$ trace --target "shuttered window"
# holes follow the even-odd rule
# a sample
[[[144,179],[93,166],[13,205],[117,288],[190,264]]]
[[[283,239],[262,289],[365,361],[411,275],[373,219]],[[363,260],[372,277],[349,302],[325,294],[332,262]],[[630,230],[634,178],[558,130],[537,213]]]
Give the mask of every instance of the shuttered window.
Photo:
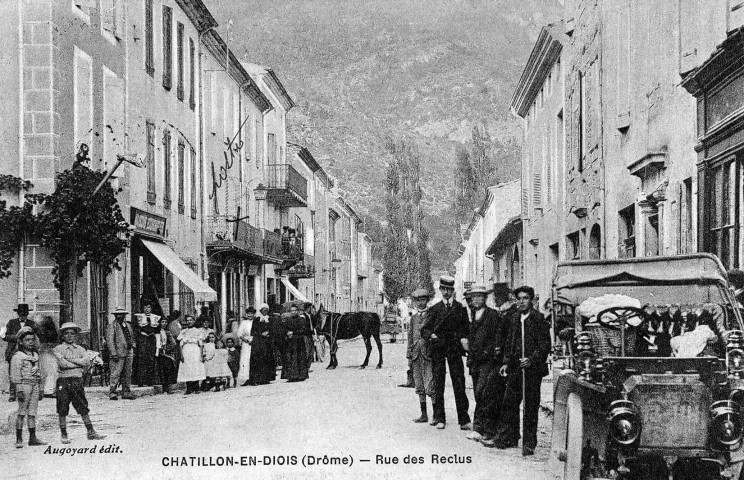
[[[185,210],[185,145],[183,140],[179,138],[177,156],[178,162],[178,210],[179,214],[183,214]]]
[[[184,96],[184,25],[178,21],[177,26],[177,49],[178,61],[177,65],[178,71],[177,98],[183,102]]]
[[[153,0],[145,0],[145,68],[147,74],[154,77],[154,42],[153,19]]]
[[[164,175],[164,208],[169,209],[171,205],[171,134],[169,130],[165,130],[163,137],[163,153]]]
[[[195,47],[193,39],[189,37],[189,57],[190,79],[190,90],[189,105],[192,110],[196,109],[195,108]]]
[[[172,87],[172,69],[173,65],[172,52],[172,9],[167,6],[163,6],[163,23],[162,27],[163,39],[163,87],[169,91]]]
[[[190,173],[191,177],[190,187],[191,193],[190,198],[191,214],[191,218],[196,218],[197,212],[197,178],[196,157],[196,153],[195,149],[191,146],[190,153]]]
[[[537,172],[533,173],[532,185],[533,203],[533,208],[536,209],[542,208],[542,185],[541,174]]]
[[[155,172],[156,168],[155,163],[155,125],[149,121],[146,124],[147,150],[146,166],[147,168],[147,202],[154,205],[156,197],[155,188],[156,181]]]

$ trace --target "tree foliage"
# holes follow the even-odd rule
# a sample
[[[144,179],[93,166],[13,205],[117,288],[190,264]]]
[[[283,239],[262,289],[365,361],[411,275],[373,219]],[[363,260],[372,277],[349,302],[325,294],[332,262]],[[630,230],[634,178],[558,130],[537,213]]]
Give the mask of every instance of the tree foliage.
[[[89,169],[87,155],[79,155],[71,168],[58,174],[55,192],[45,198],[42,209],[38,215],[38,227],[37,232],[41,245],[49,249],[56,266],[53,272],[55,284],[59,289],[66,274],[65,269],[70,268],[80,277],[88,261],[101,268],[104,275],[110,274],[113,269],[121,269],[116,258],[124,252],[127,244],[128,225],[123,216],[116,199],[116,193],[109,182],[104,183],[101,189],[93,196],[94,189],[103,179],[106,173]]]
[[[389,302],[394,303],[400,298],[407,297],[415,288],[424,288],[432,290],[429,236],[422,224],[423,215],[420,203],[422,195],[420,183],[420,158],[410,142],[405,140],[395,140],[389,139],[386,144],[386,149],[392,156],[392,160],[388,168],[386,178],[386,208],[387,222],[384,241],[383,276],[385,293]]]
[[[114,269],[120,269],[117,258],[126,248],[129,230],[116,199],[115,192],[109,182],[105,183],[93,197],[94,188],[105,178],[105,172],[95,171],[88,167],[87,146],[83,145],[72,167],[57,175],[55,191],[51,195],[25,193],[20,206],[9,206],[6,199],[0,200],[0,225],[4,225],[0,232],[0,279],[11,275],[13,262],[19,250],[26,240],[32,240],[47,249],[55,264],[53,271],[55,285],[60,291],[65,304],[69,305],[72,290],[71,285],[82,273],[88,261],[94,264],[107,276]],[[0,175],[0,192],[12,195],[18,195],[31,189],[31,183],[12,176]]]

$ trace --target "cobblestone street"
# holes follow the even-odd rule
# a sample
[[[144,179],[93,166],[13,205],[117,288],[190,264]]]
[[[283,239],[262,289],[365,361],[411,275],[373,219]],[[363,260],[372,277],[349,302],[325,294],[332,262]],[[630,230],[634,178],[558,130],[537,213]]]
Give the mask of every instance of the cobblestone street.
[[[418,413],[418,403],[413,390],[396,387],[405,377],[404,345],[384,343],[385,364],[382,370],[356,368],[363,358],[364,350],[362,341],[343,343],[339,350],[339,368],[332,371],[315,362],[309,382],[288,384],[281,380],[264,387],[248,387],[188,396],[182,394],[145,396],[132,401],[109,401],[100,387],[88,389],[92,417],[98,432],[108,435],[105,440],[93,443],[85,439],[85,431],[77,416],[71,415],[70,435],[73,441],[70,445],[60,445],[53,400],[46,399],[40,403],[40,437],[52,447],[27,447],[15,450],[9,429],[5,428],[0,445],[0,453],[6,458],[3,478],[246,478],[434,478],[451,479],[465,476],[469,479],[548,478],[544,461],[548,454],[550,419],[541,415],[539,447],[534,458],[522,459],[519,449],[500,450],[489,449],[466,439],[453,420],[444,431],[410,422]],[[302,465],[306,456],[353,459],[353,465]],[[446,401],[448,419],[455,418],[454,401],[448,385]],[[82,449],[96,446],[96,453],[58,453],[61,448]],[[235,466],[191,466],[203,462],[221,463],[229,457]],[[404,464],[406,456],[423,458],[423,464]],[[4,418],[11,414],[13,404],[6,402],[2,405]],[[379,454],[385,462],[398,457],[398,464],[377,464]],[[287,461],[290,465],[265,465],[268,455],[274,463]],[[240,466],[241,460],[249,465],[255,457],[257,465]],[[370,362],[376,365],[377,357],[374,351]],[[186,462],[189,466],[164,466]],[[433,456],[440,456],[439,463],[433,463]],[[469,394],[472,414],[472,389]]]

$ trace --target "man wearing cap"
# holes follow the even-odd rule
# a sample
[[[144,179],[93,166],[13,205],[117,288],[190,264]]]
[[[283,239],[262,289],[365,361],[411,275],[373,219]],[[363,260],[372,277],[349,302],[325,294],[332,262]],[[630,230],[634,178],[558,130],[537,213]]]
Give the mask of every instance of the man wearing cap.
[[[408,327],[408,341],[406,357],[409,361],[415,388],[419,398],[421,414],[414,422],[419,423],[428,423],[426,396],[433,398],[434,390],[432,376],[432,366],[428,343],[421,335],[421,329],[426,320],[427,312],[427,304],[431,295],[424,289],[417,289],[411,295],[414,305],[415,311],[412,315]]]
[[[31,328],[36,336],[38,333],[38,328],[35,322],[31,321],[28,317],[30,311],[28,304],[20,303],[14,310],[19,317],[9,320],[5,328],[5,334],[2,338],[7,344],[5,355],[5,359],[8,363],[9,373],[10,371],[10,362],[12,357],[16,350],[17,344],[16,335],[22,327],[27,326]],[[16,399],[16,390],[15,386],[11,381],[10,388],[10,396],[9,401],[13,403]]]
[[[439,287],[442,297],[441,301],[430,307],[428,318],[421,329],[422,337],[428,340],[431,354],[434,390],[433,407],[433,420],[430,424],[435,426],[440,430],[445,428],[446,424],[444,401],[444,394],[446,371],[448,365],[455,398],[459,426],[463,431],[472,429],[468,412],[469,404],[465,389],[464,367],[462,357],[467,347],[469,331],[469,323],[466,308],[454,299],[454,278],[447,276],[441,276],[439,283]]]
[[[535,291],[531,286],[521,286],[514,291],[517,301],[517,310],[509,316],[509,334],[504,347],[503,365],[500,369],[500,375],[505,378],[506,384],[497,425],[496,447],[501,448],[516,447],[519,439],[519,426],[520,404],[524,399],[523,420],[523,455],[533,455],[537,442],[537,430],[542,378],[549,373],[546,362],[551,346],[549,328],[542,314],[534,308]],[[522,398],[522,370],[525,378],[525,399]]]
[[[56,407],[59,419],[59,424],[61,435],[61,443],[66,444],[70,443],[67,433],[67,425],[66,418],[69,413],[70,403],[74,407],[76,412],[80,414],[87,430],[87,438],[91,440],[99,440],[105,438],[105,435],[99,435],[94,429],[89,414],[88,402],[84,390],[82,379],[84,370],[90,368],[96,359],[89,351],[75,343],[76,336],[80,329],[77,325],[71,322],[62,324],[59,330],[63,343],[54,348],[54,353],[57,358],[59,370],[59,376],[57,380],[57,386]]]
[[[499,374],[499,369],[502,363],[502,351],[508,330],[508,322],[497,311],[486,306],[486,299],[489,292],[486,286],[476,285],[470,290],[471,304],[471,312],[470,335],[468,344],[469,352],[467,363],[472,379],[476,405],[474,410],[473,421],[473,431],[468,434],[467,438],[482,442],[484,446],[493,447],[496,430],[496,423],[505,384]]]
[[[122,389],[122,398],[127,399],[135,399],[130,388],[134,353],[135,343],[135,338],[133,329],[128,317],[129,311],[119,306],[113,313],[114,321],[108,324],[106,330],[106,340],[110,354],[110,370],[111,374],[109,398],[112,400],[117,400],[117,388],[119,383],[121,383]]]

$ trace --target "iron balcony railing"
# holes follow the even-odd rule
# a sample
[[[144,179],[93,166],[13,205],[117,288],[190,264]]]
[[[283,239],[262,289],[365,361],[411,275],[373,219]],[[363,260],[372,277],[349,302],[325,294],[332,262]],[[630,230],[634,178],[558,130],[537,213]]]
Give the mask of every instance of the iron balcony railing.
[[[268,200],[281,205],[290,206],[307,206],[307,198],[308,184],[307,179],[289,164],[271,164],[267,166]]]

